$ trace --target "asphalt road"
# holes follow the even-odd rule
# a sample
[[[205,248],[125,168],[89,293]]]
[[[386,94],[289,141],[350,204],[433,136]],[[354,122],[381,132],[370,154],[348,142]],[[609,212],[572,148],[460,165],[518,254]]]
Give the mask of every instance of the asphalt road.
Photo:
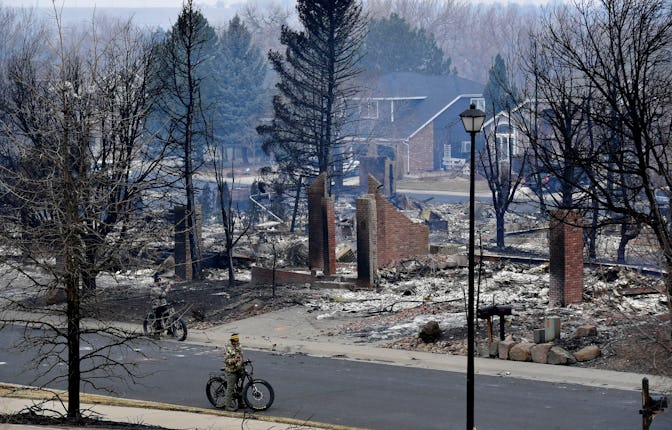
[[[266,414],[382,430],[431,429],[463,429],[465,421],[465,374],[406,367],[312,357],[298,354],[284,355],[247,351],[245,355],[255,361],[255,376],[268,380],[276,391],[276,401]],[[641,399],[637,392],[552,383],[535,382],[510,378],[476,375],[475,421],[479,428],[504,430],[533,429],[593,429],[628,430],[641,427],[641,418],[638,413]],[[156,345],[141,339],[131,351],[114,350],[112,357],[122,362],[135,364],[134,370],[144,376],[128,384],[129,378],[104,378],[106,386],[113,389],[116,396],[210,408],[204,389],[208,374],[221,366],[221,349],[162,340]],[[35,372],[24,368],[23,364],[34,359],[34,351],[20,351],[13,346],[21,333],[18,329],[10,327],[0,332],[0,381],[33,385]],[[107,394],[84,383],[83,392]],[[53,388],[65,388],[65,381],[48,385]],[[556,366],[550,366],[548,371],[563,371]]]

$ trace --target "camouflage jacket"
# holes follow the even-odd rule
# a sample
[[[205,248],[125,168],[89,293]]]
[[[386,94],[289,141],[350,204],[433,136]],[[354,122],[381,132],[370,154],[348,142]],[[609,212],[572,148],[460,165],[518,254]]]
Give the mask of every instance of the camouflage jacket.
[[[224,358],[225,370],[228,372],[237,372],[243,369],[243,355],[242,350],[239,346],[235,346],[231,344],[227,344],[225,352],[225,360]]]

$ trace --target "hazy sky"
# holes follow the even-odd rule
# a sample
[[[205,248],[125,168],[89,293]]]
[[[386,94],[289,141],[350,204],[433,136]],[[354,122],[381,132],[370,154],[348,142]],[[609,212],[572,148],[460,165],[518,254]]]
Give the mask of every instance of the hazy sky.
[[[181,7],[183,0],[56,0],[57,5],[63,5],[66,7],[152,7]],[[51,7],[52,3],[51,0],[0,0],[0,4],[6,6]],[[493,3],[497,2],[502,3],[537,4],[546,4],[551,0],[475,0],[484,3]],[[245,3],[245,0],[194,0],[195,4],[200,5],[214,5],[218,3],[225,5],[240,3]]]

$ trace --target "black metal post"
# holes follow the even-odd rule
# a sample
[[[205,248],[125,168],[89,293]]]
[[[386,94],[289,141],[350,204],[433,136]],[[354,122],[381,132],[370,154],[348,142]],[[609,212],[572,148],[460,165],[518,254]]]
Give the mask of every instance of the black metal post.
[[[475,255],[474,251],[475,235],[475,162],[475,138],[476,132],[470,132],[471,141],[470,154],[470,184],[469,207],[469,240],[468,263],[468,301],[467,317],[468,339],[467,364],[467,424],[466,429],[470,430],[474,429],[474,358],[475,349],[474,316],[474,289]]]

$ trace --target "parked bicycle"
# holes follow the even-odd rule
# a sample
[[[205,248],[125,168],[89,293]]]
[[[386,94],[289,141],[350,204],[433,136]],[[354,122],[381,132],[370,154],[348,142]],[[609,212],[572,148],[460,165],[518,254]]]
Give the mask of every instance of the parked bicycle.
[[[173,303],[169,303],[163,310],[160,315],[156,315],[154,310],[150,310],[146,315],[143,322],[143,330],[145,335],[150,336],[159,336],[165,332],[179,341],[184,341],[187,336],[187,326],[182,317],[186,311],[186,309],[180,312],[176,311]]]
[[[232,407],[236,408],[240,408],[244,405],[255,411],[262,411],[268,409],[272,404],[274,400],[274,391],[270,383],[262,379],[254,378],[253,373],[253,366],[251,360],[245,360],[243,376],[238,381],[235,392]],[[206,394],[208,399],[213,406],[217,408],[225,408],[226,383],[226,371],[222,368],[220,372],[211,374],[206,386]]]

